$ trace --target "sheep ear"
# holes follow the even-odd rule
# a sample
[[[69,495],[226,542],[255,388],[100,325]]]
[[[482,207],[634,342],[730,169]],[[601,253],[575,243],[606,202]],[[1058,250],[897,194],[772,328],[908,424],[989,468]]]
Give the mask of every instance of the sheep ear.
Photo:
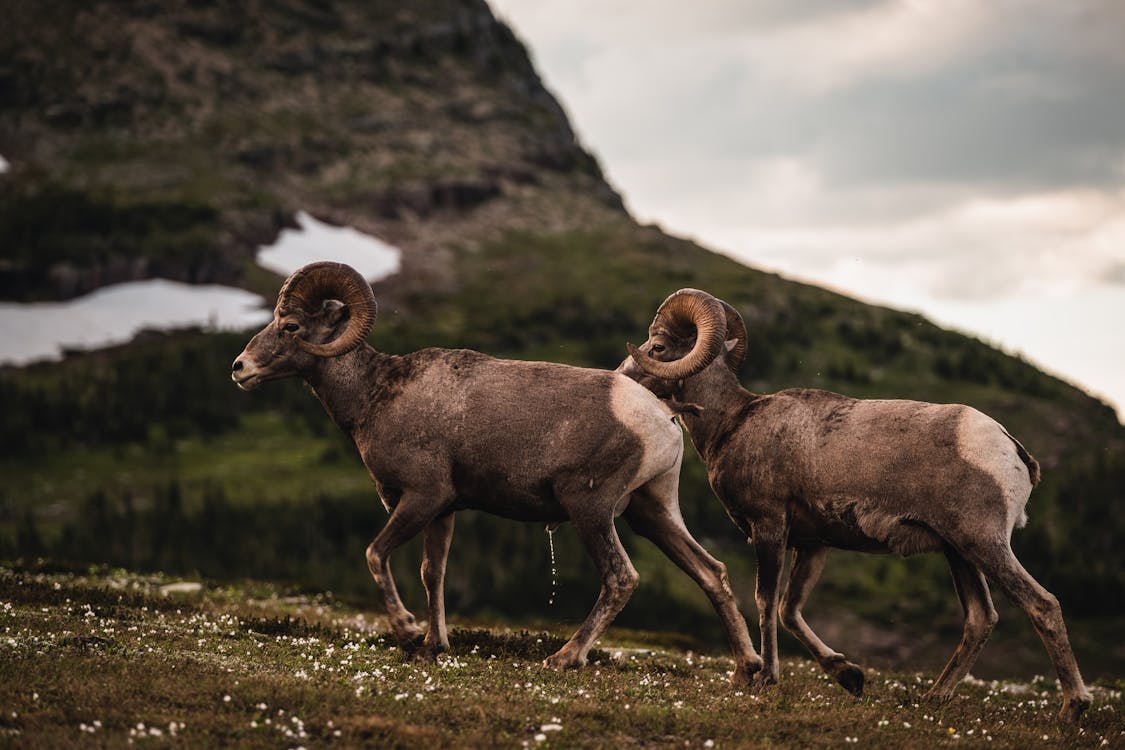
[[[726,352],[728,353],[734,350],[734,348],[738,345],[739,341],[737,338],[725,340],[724,344]]]
[[[323,301],[321,311],[328,323],[334,325],[340,322],[344,317],[344,313],[347,308],[345,304],[337,300],[328,299]]]

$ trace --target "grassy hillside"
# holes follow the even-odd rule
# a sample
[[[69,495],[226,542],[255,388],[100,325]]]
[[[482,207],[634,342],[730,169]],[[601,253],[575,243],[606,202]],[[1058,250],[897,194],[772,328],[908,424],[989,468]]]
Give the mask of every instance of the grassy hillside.
[[[214,585],[119,570],[76,574],[57,570],[0,568],[0,705],[0,743],[11,748],[114,746],[183,742],[190,746],[289,747],[622,747],[871,747],[1095,748],[1120,745],[1125,738],[1121,683],[1094,685],[1095,704],[1078,729],[1055,724],[1058,695],[1052,680],[968,682],[946,706],[920,702],[932,675],[870,671],[865,698],[854,699],[825,677],[814,663],[799,659],[784,660],[781,685],[757,691],[733,690],[726,681],[733,665],[727,656],[683,650],[649,633],[611,629],[585,669],[556,674],[539,666],[542,659],[562,644],[566,628],[530,631],[462,625],[451,631],[452,652],[435,664],[405,661],[368,610],[354,610],[325,594],[296,596],[267,584]]]
[[[152,276],[241,285],[272,298],[282,280],[252,263],[256,247],[273,239],[299,209],[374,233],[404,248],[403,270],[377,286],[381,315],[369,342],[390,353],[437,345],[477,348],[495,355],[613,367],[629,341],[640,342],[660,300],[683,285],[705,288],[739,307],[751,333],[744,382],[757,391],[812,385],[856,395],[968,402],[1001,420],[1043,462],[1045,479],[1029,503],[1031,522],[1014,543],[1026,566],[1059,596],[1094,669],[1121,675],[1125,659],[1111,634],[1125,616],[1125,573],[1114,550],[1125,534],[1125,431],[1109,407],[1021,360],[912,315],[872,306],[747,267],[631,220],[536,75],[520,42],[477,0],[430,0],[418,3],[266,0],[259,2],[125,2],[17,3],[0,28],[0,152],[12,165],[0,182],[0,298],[27,300],[68,297],[113,281]],[[365,598],[372,590],[360,555],[385,516],[354,453],[299,383],[275,383],[246,395],[229,383],[228,367],[249,336],[197,332],[147,336],[133,344],[48,365],[0,371],[0,559],[48,557],[226,579],[254,575]],[[867,651],[902,663],[933,631],[956,640],[960,612],[940,558],[902,560],[836,554],[809,607],[819,626],[881,627]],[[450,606],[458,614],[535,619],[552,584],[543,529],[463,513],[453,547]],[[625,539],[645,581],[622,623],[641,628],[655,622],[702,639],[714,638],[714,620],[705,599],[642,542]],[[689,527],[726,562],[743,605],[752,603],[753,565],[749,552],[706,486],[702,465],[692,456],[685,465],[682,496]],[[588,608],[595,577],[566,527],[557,534],[561,617],[574,619]],[[995,667],[1004,674],[1042,671],[1042,649],[1032,644],[1028,658]],[[400,575],[406,595],[418,595],[416,576]],[[845,628],[841,648],[862,648]]]
[[[48,556],[231,579],[248,575],[332,590],[352,603],[371,603],[375,595],[361,552],[386,517],[353,450],[329,422],[316,401],[297,383],[275,383],[248,395],[233,388],[226,371],[246,336],[195,334],[157,338],[146,343],[0,376],[7,411],[0,558]],[[651,242],[614,246],[615,236],[515,236],[461,257],[459,290],[418,301],[426,316],[384,315],[371,338],[380,348],[402,352],[421,345],[463,342],[490,352],[611,366],[622,340],[640,340],[648,315],[639,299],[661,285],[723,283],[730,262],[653,233]],[[799,309],[821,305],[838,318],[794,315],[766,363],[751,365],[750,383],[815,383],[843,390],[926,397],[929,393],[975,394],[976,403],[993,411],[1018,398],[1022,428],[1008,424],[1047,462],[1040,445],[1070,445],[1035,431],[1038,413],[1066,415],[1074,444],[1114,439],[1112,427],[1074,417],[1085,399],[1078,392],[976,342],[942,332],[914,316],[864,306],[809,287],[790,285],[785,300]],[[1029,506],[1033,522],[1014,539],[1023,561],[1064,603],[1080,662],[1090,676],[1123,674],[1125,655],[1115,636],[1121,627],[1121,570],[1112,551],[1121,526],[1108,503],[1120,491],[1119,464],[1066,472],[1066,458],[1057,459]],[[834,646],[878,664],[938,668],[957,642],[961,615],[940,555],[907,560],[835,552],[808,610],[811,621]],[[500,616],[511,622],[533,623],[543,618],[552,587],[547,540],[542,528],[465,512],[459,518],[448,584],[450,609],[460,616]],[[642,585],[619,623],[638,628],[662,627],[706,643],[722,637],[706,599],[647,543],[622,532],[642,577]],[[702,467],[690,449],[680,496],[690,528],[731,567],[732,582],[748,616],[753,621],[753,557],[707,487]],[[1001,627],[981,660],[981,674],[998,677],[1051,673],[1043,651],[1023,614],[1002,606]],[[597,576],[572,531],[565,526],[554,536],[559,569],[555,613],[569,623],[581,619],[596,595]],[[802,377],[795,363],[826,357],[824,350],[882,363],[887,385]],[[1017,397],[997,382],[959,383],[944,377],[936,362],[958,356],[995,362],[997,378],[1026,378],[1025,393]],[[487,275],[530,263],[539,271],[497,300]],[[417,544],[395,559],[404,595],[419,601]],[[660,253],[698,258],[660,273],[643,272]],[[719,292],[740,303],[750,320],[761,288]],[[631,275],[619,296],[606,294],[604,278]],[[586,315],[597,320],[597,335],[583,335]],[[857,342],[873,341],[869,348],[841,343],[843,329]],[[787,638],[782,645],[793,655],[803,651]],[[763,287],[784,282],[760,274]]]

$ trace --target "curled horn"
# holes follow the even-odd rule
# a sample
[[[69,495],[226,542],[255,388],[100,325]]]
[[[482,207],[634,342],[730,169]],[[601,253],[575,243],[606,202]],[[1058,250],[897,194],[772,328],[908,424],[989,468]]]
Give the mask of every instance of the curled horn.
[[[673,380],[688,378],[699,372],[718,356],[722,349],[726,334],[726,314],[720,301],[708,293],[693,289],[681,289],[667,298],[657,311],[653,324],[663,321],[669,328],[682,330],[694,326],[696,333],[696,343],[690,352],[682,358],[671,362],[664,362],[643,354],[635,346],[628,345],[629,353],[641,368],[650,375],[664,379]]]
[[[319,357],[333,357],[342,355],[356,348],[366,337],[375,322],[377,307],[370,285],[359,273],[348,265],[332,262],[316,262],[300,268],[289,277],[279,292],[277,307],[283,314],[296,308],[314,312],[327,299],[337,299],[349,308],[349,320],[346,328],[337,338],[324,344],[314,344],[298,337],[297,342],[302,350]]]

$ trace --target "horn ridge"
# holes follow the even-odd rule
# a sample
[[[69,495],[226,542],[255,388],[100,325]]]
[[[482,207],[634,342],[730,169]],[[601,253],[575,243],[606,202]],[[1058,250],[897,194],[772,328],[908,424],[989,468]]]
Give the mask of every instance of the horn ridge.
[[[679,329],[694,327],[696,334],[696,343],[690,352],[679,360],[665,362],[654,359],[637,351],[631,352],[634,359],[645,372],[656,377],[671,380],[687,378],[699,372],[718,356],[722,349],[726,334],[726,315],[720,300],[707,293],[696,289],[684,288],[669,296],[659,308],[654,319],[654,324],[661,322],[672,328]]]
[[[297,308],[312,312],[327,299],[337,299],[349,308],[349,319],[345,330],[335,339],[324,344],[314,344],[301,339],[297,340],[298,345],[305,351],[319,357],[333,357],[342,355],[354,349],[364,340],[374,324],[377,312],[377,307],[370,284],[353,268],[345,264],[328,261],[321,261],[304,266],[293,273],[280,289],[277,308],[283,314]]]

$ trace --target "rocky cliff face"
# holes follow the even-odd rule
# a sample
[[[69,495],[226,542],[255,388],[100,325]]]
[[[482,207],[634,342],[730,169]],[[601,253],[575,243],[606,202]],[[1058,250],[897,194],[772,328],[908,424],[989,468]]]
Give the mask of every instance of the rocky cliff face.
[[[481,0],[402,3],[398,2],[149,2],[24,4],[0,33],[0,151],[12,164],[0,184],[0,231],[7,239],[0,265],[0,296],[11,299],[62,298],[112,282],[158,275],[190,282],[242,283],[255,246],[270,241],[298,208],[387,237],[407,249],[404,274],[442,277],[442,254],[450,238],[468,240],[508,228],[569,224],[623,212],[621,200],[606,183],[594,158],[578,144],[562,110],[540,81],[522,45]]]

